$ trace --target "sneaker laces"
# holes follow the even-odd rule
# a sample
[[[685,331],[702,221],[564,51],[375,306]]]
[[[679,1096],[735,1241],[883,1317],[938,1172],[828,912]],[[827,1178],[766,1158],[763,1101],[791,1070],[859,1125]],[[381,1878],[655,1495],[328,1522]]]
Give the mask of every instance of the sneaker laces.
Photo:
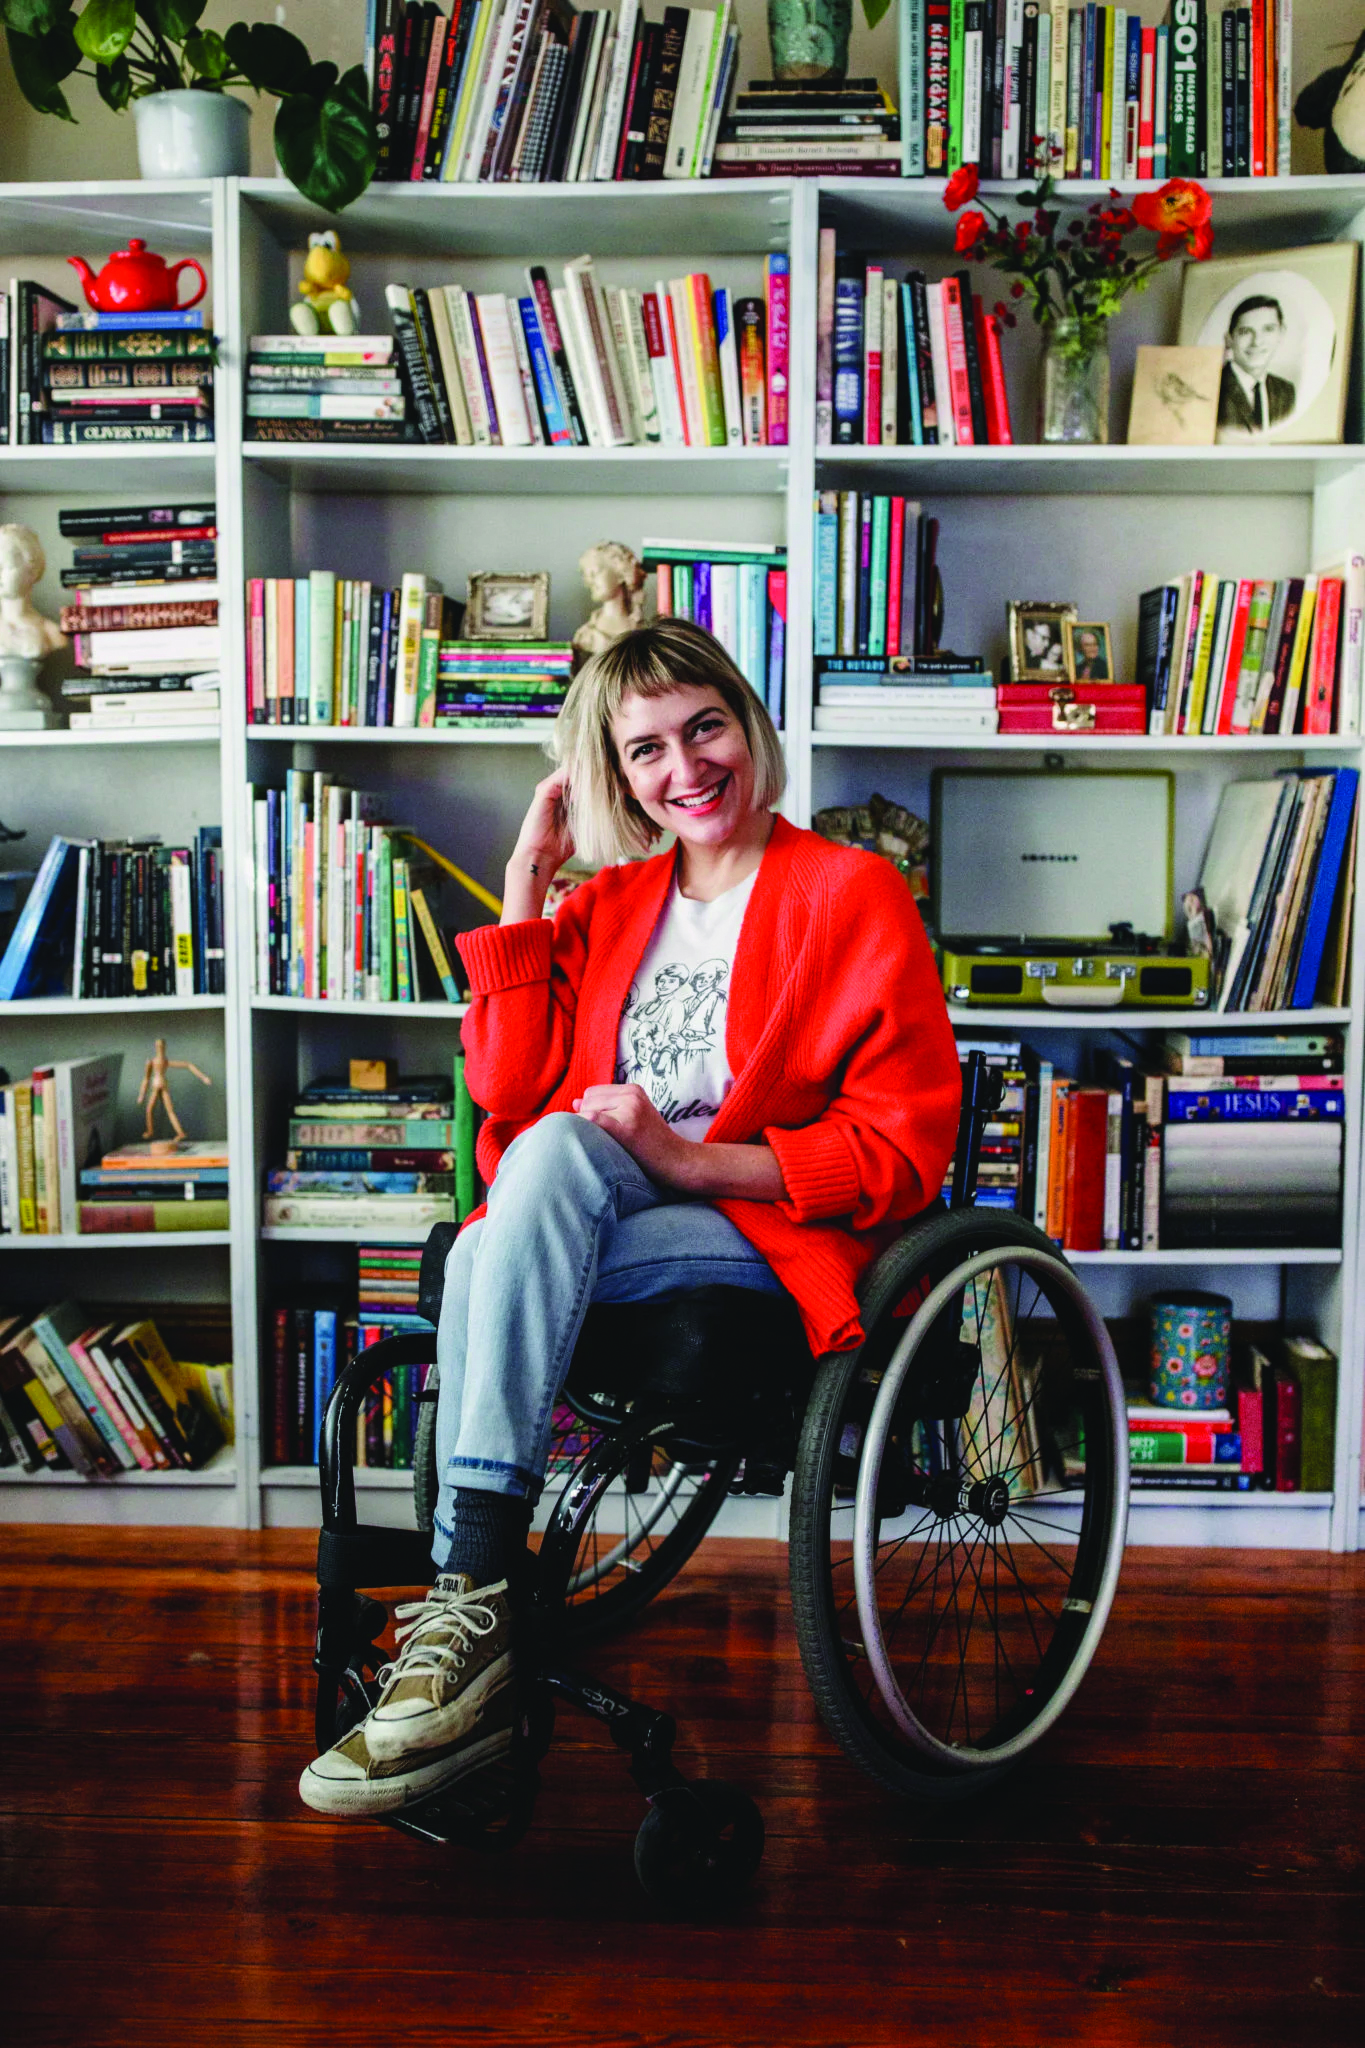
[[[433,1588],[422,1601],[399,1604],[395,1607],[397,1657],[384,1665],[376,1676],[380,1687],[386,1690],[392,1681],[425,1675],[433,1677],[462,1668],[466,1655],[497,1627],[498,1617],[491,1605],[466,1593],[452,1593]]]

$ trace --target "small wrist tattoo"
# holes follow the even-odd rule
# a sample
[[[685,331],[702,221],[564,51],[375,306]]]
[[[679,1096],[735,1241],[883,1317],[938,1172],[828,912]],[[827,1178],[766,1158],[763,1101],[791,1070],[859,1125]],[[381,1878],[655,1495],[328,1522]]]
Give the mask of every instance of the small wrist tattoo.
[[[538,875],[538,865],[535,863],[529,863],[529,872],[534,876]]]

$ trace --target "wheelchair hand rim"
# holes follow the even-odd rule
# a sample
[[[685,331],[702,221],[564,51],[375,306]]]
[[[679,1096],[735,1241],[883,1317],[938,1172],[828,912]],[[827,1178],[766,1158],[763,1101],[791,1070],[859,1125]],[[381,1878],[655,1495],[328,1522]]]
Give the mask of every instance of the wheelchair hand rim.
[[[865,1436],[857,1483],[853,1548],[856,1603],[865,1649],[884,1707],[907,1742],[945,1769],[963,1773],[996,1768],[1029,1750],[1065,1711],[1098,1646],[1117,1588],[1126,1537],[1129,1500],[1129,1459],[1122,1384],[1107,1328],[1069,1265],[1061,1258],[1033,1246],[997,1246],[968,1257],[940,1281],[916,1311],[884,1371]],[[1064,1292],[1086,1326],[1110,1386],[1111,1453],[1114,1469],[1113,1531],[1087,1623],[1069,1667],[1050,1698],[1017,1734],[988,1751],[954,1746],[935,1738],[914,1715],[894,1673],[882,1628],[876,1585],[876,1501],[883,1458],[901,1388],[913,1357],[936,1318],[955,1293],[990,1268],[1008,1263],[1043,1273]]]

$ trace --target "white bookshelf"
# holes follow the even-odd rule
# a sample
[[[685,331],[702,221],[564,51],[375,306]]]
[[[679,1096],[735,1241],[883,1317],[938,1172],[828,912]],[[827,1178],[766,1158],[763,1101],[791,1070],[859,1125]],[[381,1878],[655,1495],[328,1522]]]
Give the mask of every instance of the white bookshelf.
[[[1000,656],[1006,599],[1047,590],[1114,622],[1119,661],[1130,661],[1138,591],[1214,552],[1209,566],[1287,575],[1365,534],[1365,448],[1053,450],[1029,445],[1036,343],[1022,322],[1007,359],[1018,444],[1000,450],[817,449],[813,439],[817,229],[835,224],[843,247],[949,268],[952,230],[939,181],[775,180],[582,188],[386,186],[368,192],[339,223],[366,325],[389,278],[510,290],[527,264],[593,252],[605,282],[638,284],[695,267],[746,293],[760,290],[763,255],[784,248],[791,258],[790,444],[765,450],[546,451],[243,444],[241,385],[247,337],[282,328],[308,232],[327,223],[284,181],[0,187],[0,259],[43,259],[102,254],[138,232],[163,252],[205,260],[221,347],[213,450],[0,450],[1,516],[37,525],[54,566],[41,597],[55,608],[55,509],[71,501],[131,503],[217,492],[224,687],[218,730],[0,736],[0,818],[26,826],[39,852],[51,830],[176,832],[222,819],[227,882],[228,997],[149,1001],[12,1004],[0,1016],[8,1064],[98,1041],[124,1049],[125,1075],[158,1029],[212,1072],[223,1091],[202,1131],[228,1129],[233,1157],[230,1231],[0,1243],[28,1287],[132,1301],[227,1299],[233,1311],[238,1445],[204,1475],[142,1475],[99,1484],[0,1473],[0,1519],[301,1525],[317,1521],[316,1474],[261,1463],[261,1339],[267,1307],[297,1283],[352,1275],[358,1241],[411,1242],[411,1232],[261,1228],[259,1192],[298,1084],[360,1052],[383,1052],[407,1066],[442,1064],[455,1047],[463,1005],[315,1001],[254,990],[249,784],[278,784],[285,766],[325,766],[344,781],[393,796],[403,820],[493,890],[542,761],[543,731],[247,728],[244,707],[244,578],[324,567],[379,579],[422,567],[457,594],[477,569],[551,570],[553,635],[568,635],[587,610],[576,559],[593,540],[667,534],[785,541],[788,550],[787,811],[796,820],[878,790],[927,816],[929,775],[936,764],[1151,763],[1177,776],[1177,884],[1189,884],[1224,782],[1309,761],[1357,761],[1359,740],[920,736],[812,732],[812,494],[819,485],[907,492],[939,517],[951,641]],[[1365,1541],[1360,1495],[1362,1264],[1360,1240],[1362,941],[1359,907],[1352,983],[1342,1007],[1283,1015],[955,1008],[953,1023],[969,1036],[1024,1035],[1075,1061],[1098,1033],[1340,1025],[1348,1036],[1344,1246],[1280,1254],[1242,1249],[1075,1255],[1103,1312],[1130,1313],[1163,1280],[1226,1290],[1240,1318],[1306,1317],[1343,1360],[1332,1495],[1136,1493],[1133,1541],[1349,1548]],[[1365,234],[1365,178],[1289,178],[1213,185],[1220,251]],[[1133,347],[1172,332],[1174,279],[1163,278],[1115,322],[1115,430],[1121,430]],[[368,1516],[407,1519],[408,1473],[358,1472]],[[735,1534],[785,1535],[786,1503],[734,1500],[721,1526]],[[477,924],[486,913],[447,883],[445,919]],[[1082,204],[1109,188],[1069,186]]]

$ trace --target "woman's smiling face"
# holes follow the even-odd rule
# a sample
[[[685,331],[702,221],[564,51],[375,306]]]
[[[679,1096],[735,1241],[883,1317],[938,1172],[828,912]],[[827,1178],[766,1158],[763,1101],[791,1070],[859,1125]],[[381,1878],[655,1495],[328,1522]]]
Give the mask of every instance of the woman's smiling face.
[[[627,696],[612,722],[612,734],[622,775],[631,794],[652,822],[691,845],[714,849],[725,845],[752,811],[755,776],[752,759],[742,725],[714,687],[681,686],[662,697]]]

